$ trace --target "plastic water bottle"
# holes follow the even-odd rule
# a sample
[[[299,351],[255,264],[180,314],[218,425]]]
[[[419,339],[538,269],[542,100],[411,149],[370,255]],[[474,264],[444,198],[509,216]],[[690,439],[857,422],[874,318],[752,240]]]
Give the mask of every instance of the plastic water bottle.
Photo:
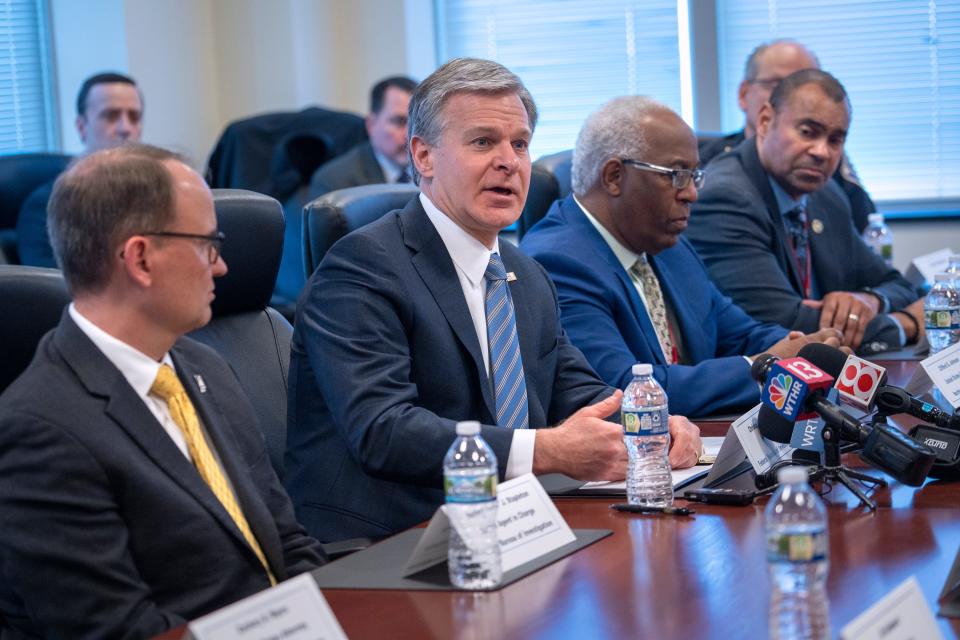
[[[863,233],[863,239],[870,248],[877,254],[882,257],[888,266],[893,267],[893,238],[892,233],[884,221],[884,217],[882,213],[873,213],[868,215],[868,224]]]
[[[924,303],[924,310],[926,335],[930,348],[931,355],[943,350],[960,341],[960,293],[953,285],[953,275],[946,273],[936,274],[934,285],[926,297]]]
[[[826,588],[826,580],[829,567],[826,511],[821,500],[807,483],[807,471],[804,467],[792,466],[779,470],[778,479],[780,486],[766,508],[765,517],[767,544],[767,559],[771,588],[769,616],[769,631],[771,640],[826,639],[830,637],[829,610]]]
[[[498,467],[494,453],[480,435],[480,422],[459,422],[456,427],[457,437],[444,458],[444,484],[446,496],[446,513],[451,522],[448,553],[448,567],[451,584],[458,588],[472,590],[493,588],[500,583],[502,574],[496,519],[498,510],[497,491]]]
[[[652,375],[652,366],[648,364],[635,364],[632,369],[633,379],[624,392],[621,411],[621,423],[623,427],[623,439],[628,452],[627,493],[629,504],[662,507],[671,505],[673,501],[673,490],[670,464],[668,458],[670,438],[668,427],[668,402],[666,393]]]

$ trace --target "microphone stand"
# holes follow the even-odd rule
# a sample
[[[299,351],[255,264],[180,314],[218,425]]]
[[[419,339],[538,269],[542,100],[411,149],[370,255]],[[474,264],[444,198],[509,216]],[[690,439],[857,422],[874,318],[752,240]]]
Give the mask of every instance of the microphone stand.
[[[846,487],[859,498],[860,502],[872,511],[876,511],[876,504],[868,498],[862,489],[852,481],[856,480],[878,487],[887,486],[887,481],[844,467],[841,463],[841,446],[837,430],[824,419],[824,426],[821,433],[824,445],[823,464],[811,475],[811,479],[820,480],[829,484],[838,481]]]

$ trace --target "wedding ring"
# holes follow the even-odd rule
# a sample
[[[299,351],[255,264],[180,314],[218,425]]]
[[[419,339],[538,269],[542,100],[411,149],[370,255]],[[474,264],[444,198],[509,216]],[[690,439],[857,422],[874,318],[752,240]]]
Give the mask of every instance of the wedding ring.
[[[857,322],[859,321],[859,317],[858,315],[854,313],[850,313],[849,315],[848,313],[848,319],[854,321],[852,322]]]

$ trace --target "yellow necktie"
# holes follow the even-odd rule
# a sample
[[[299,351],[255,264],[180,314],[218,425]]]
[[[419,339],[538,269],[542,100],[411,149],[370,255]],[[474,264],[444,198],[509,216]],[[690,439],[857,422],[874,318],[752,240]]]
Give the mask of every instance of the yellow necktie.
[[[190,455],[197,470],[229,514],[263,565],[273,586],[277,584],[265,556],[249,525],[223,472],[216,460],[202,433],[196,412],[184,388],[171,367],[165,364],[161,366],[150,392],[166,401],[172,418],[184,435]]]

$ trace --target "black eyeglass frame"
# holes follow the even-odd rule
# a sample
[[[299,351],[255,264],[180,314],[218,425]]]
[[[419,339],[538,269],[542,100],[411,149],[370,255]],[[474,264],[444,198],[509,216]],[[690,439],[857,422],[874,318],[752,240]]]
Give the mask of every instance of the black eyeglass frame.
[[[208,259],[211,264],[215,264],[222,253],[222,247],[227,235],[220,231],[210,235],[194,234],[180,232],[164,231],[157,231],[155,232],[143,232],[136,235],[163,237],[182,238],[205,241],[208,245]]]
[[[658,165],[632,159],[621,159],[621,162],[632,166],[639,169],[671,176],[672,186],[679,190],[685,189],[692,180],[695,187],[699,189],[703,187],[705,175],[703,169],[672,169]]]

